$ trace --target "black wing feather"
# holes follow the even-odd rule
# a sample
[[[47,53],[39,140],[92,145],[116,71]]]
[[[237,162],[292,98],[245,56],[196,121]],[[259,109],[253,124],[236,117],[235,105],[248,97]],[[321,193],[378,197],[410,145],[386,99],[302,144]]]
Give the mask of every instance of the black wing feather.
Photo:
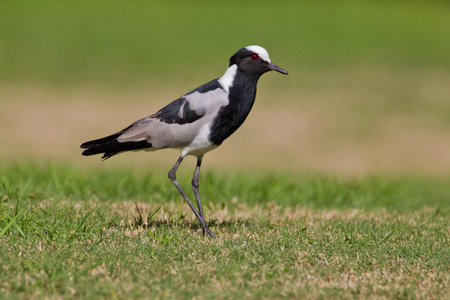
[[[194,122],[203,117],[203,114],[199,114],[195,110],[191,109],[189,101],[189,95],[197,92],[202,94],[221,88],[220,84],[216,78],[181,97],[172,102],[150,117],[157,118],[163,122],[171,124],[175,123],[181,125]]]
[[[82,151],[82,155],[87,156],[103,153],[102,159],[106,159],[121,152],[148,148],[152,147],[152,144],[146,141],[128,142],[121,143],[116,139],[135,124],[133,124],[122,130],[116,133],[106,137],[90,141],[83,143],[80,147],[87,150]]]

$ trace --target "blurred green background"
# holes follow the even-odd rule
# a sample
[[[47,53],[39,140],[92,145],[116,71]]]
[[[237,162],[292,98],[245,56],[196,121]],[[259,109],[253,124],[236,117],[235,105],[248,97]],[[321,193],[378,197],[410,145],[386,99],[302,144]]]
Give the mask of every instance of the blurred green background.
[[[251,44],[262,44],[284,65],[294,73],[338,68],[349,65],[378,65],[402,68],[437,68],[447,71],[450,67],[450,4],[446,1],[230,1],[223,2],[195,1],[2,1],[0,13],[0,77],[3,83],[27,82],[45,84],[90,84],[94,83],[153,84],[147,78],[194,80],[215,76],[227,66],[224,60],[241,47]]]
[[[229,154],[234,159],[222,158],[225,166],[231,161],[254,166],[354,173],[369,173],[373,171],[450,173],[450,1],[112,1],[1,1],[0,6],[0,115],[1,153],[3,160],[18,159],[25,157],[79,159],[78,145],[85,140],[99,137],[120,129],[136,119],[153,113],[163,105],[213,78],[220,77],[228,66],[228,58],[239,48],[253,44],[261,45],[269,51],[272,61],[289,71],[291,76],[264,75],[260,83],[255,114],[221,154],[211,154],[220,165],[220,157]],[[260,156],[252,154],[251,148],[260,150]]]

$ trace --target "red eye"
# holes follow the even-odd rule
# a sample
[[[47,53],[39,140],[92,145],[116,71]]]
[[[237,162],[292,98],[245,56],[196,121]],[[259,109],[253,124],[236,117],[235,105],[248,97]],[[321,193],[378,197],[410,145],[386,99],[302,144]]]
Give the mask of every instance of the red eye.
[[[254,55],[251,55],[251,59],[255,61],[260,57],[256,54],[252,54]]]

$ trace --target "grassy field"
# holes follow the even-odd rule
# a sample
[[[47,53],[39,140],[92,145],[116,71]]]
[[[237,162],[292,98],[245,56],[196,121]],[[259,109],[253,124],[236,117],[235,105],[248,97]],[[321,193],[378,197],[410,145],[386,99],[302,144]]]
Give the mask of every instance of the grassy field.
[[[416,178],[389,179],[371,178],[352,180],[307,175],[227,174],[220,176],[210,172],[202,176],[202,189],[208,223],[219,238],[211,239],[203,237],[194,217],[163,173],[138,173],[128,169],[115,168],[114,172],[79,168],[69,165],[40,166],[26,163],[3,166],[0,218],[0,254],[2,258],[0,286],[1,298],[32,297],[46,298],[73,297],[133,298],[236,298],[244,295],[248,298],[346,298],[350,297],[397,298],[444,298],[449,295],[449,236],[450,194],[445,181]],[[184,172],[181,183],[188,187],[190,177]]]
[[[193,1],[85,1],[69,2],[39,0],[30,2],[0,1],[0,298],[113,298],[197,299],[352,298],[448,299],[450,295],[450,251],[449,247],[450,187],[450,25],[448,1],[237,1],[215,2]],[[207,155],[199,182],[208,223],[218,239],[204,238],[194,217],[166,176],[178,154],[170,152],[124,154],[102,164],[98,159],[81,157],[79,146],[82,142],[112,133],[139,118],[155,113],[161,106],[205,82],[224,74],[228,59],[238,48],[257,43],[270,51],[272,61],[289,71],[289,76],[264,75],[259,85],[257,103],[243,126],[218,149]],[[180,171],[180,183],[189,191],[193,161],[189,159]]]

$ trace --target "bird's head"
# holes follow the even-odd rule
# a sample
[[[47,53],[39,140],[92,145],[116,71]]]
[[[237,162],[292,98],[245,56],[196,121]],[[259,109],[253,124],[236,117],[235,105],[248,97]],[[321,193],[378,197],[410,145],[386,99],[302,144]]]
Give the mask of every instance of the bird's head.
[[[288,75],[288,72],[280,67],[272,63],[270,60],[268,52],[263,48],[259,46],[254,45],[252,46],[248,46],[237,51],[230,59],[230,66],[235,65],[237,66],[239,70],[245,73],[255,75],[261,75],[269,71],[276,71],[283,74]]]

